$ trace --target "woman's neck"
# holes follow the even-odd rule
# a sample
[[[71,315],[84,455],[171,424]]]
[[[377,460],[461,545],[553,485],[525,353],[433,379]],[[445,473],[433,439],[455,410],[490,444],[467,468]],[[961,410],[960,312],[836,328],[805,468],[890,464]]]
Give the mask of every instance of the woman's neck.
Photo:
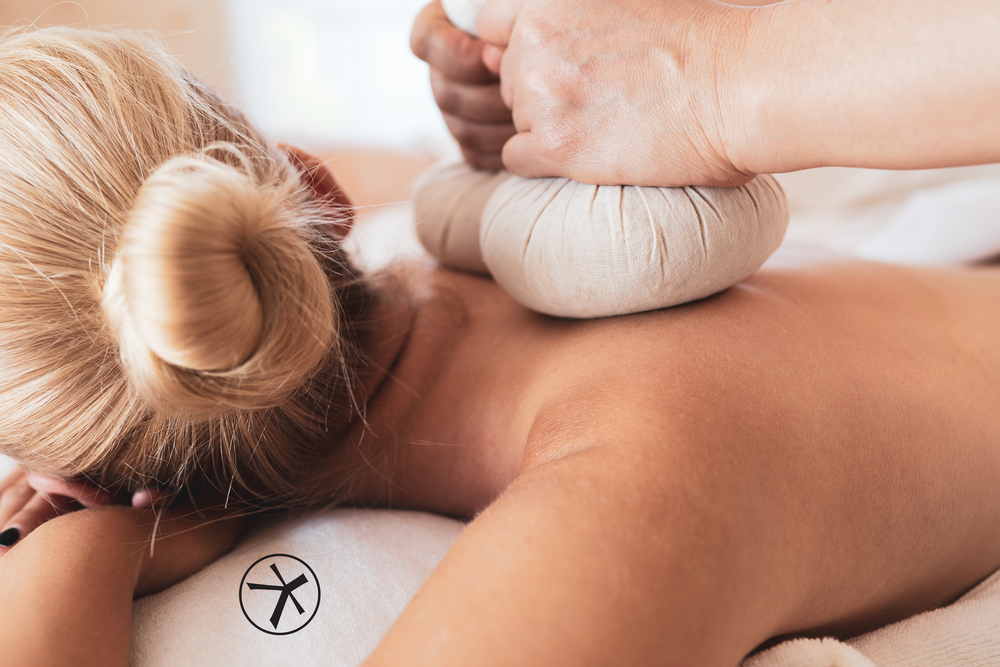
[[[425,264],[414,263],[393,266],[372,278],[372,288],[376,297],[366,316],[371,332],[366,343],[354,393],[354,416],[345,433],[333,446],[324,467],[323,478],[327,480],[331,497],[364,506],[386,505],[392,490],[394,438],[400,431],[401,422],[420,393],[420,386],[442,345],[431,342],[449,334],[427,310],[436,310],[433,268]]]
[[[407,281],[419,276],[401,275],[404,267],[397,271],[387,271],[373,279],[373,289],[376,295],[375,302],[366,318],[371,329],[362,360],[362,365],[358,374],[358,385],[355,397],[358,406],[368,406],[385,388],[393,379],[396,366],[405,353],[421,307],[421,301]],[[405,266],[408,275],[413,270]],[[363,413],[357,417],[365,418]]]
[[[494,334],[507,314],[500,303],[510,301],[488,280],[417,266],[398,267],[383,288],[380,339],[375,347],[366,401],[347,436],[334,449],[326,474],[331,486],[344,483],[345,472],[350,476],[349,502],[364,506],[387,506],[469,516],[482,509],[519,472],[523,449],[515,451],[491,438],[468,432],[457,441],[453,425],[462,421],[478,424],[483,416],[473,406],[458,407],[469,393],[479,391],[488,378],[470,374],[470,356],[481,360],[490,354],[489,346],[477,345],[485,329]]]

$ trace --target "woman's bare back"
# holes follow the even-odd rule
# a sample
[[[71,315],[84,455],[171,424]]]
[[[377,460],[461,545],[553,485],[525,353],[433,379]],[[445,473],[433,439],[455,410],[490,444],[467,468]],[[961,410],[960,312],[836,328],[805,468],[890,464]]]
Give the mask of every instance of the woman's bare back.
[[[719,296],[686,307],[628,317],[581,322],[541,318],[512,303],[489,282],[455,273],[438,275],[442,297],[423,314],[434,327],[418,326],[396,371],[400,381],[382,399],[411,395],[395,423],[393,503],[470,516],[494,502],[473,524],[375,657],[392,655],[393,638],[455,621],[460,645],[489,635],[489,623],[470,628],[468,618],[449,618],[436,594],[469,575],[462,563],[484,563],[483,601],[522,581],[589,591],[578,609],[558,612],[596,614],[608,624],[627,617],[642,632],[633,638],[636,654],[670,648],[688,664],[730,664],[770,635],[814,629],[853,633],[949,601],[1000,565],[1000,494],[994,481],[1000,477],[1000,353],[991,336],[1000,328],[1000,271],[930,271],[856,263],[765,271]],[[549,608],[509,604],[555,633]],[[595,650],[601,632],[573,639]],[[617,615],[605,618],[593,600],[606,600]],[[542,641],[523,650],[548,650]],[[486,607],[483,619],[503,613]]]

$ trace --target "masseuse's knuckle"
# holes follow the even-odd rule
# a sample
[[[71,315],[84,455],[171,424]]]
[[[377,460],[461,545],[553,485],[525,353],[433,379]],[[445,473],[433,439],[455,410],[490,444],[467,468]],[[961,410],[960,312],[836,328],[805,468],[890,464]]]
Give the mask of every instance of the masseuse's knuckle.
[[[570,108],[566,101],[567,96],[574,94],[566,91],[570,86],[565,85],[560,74],[545,67],[534,67],[524,72],[516,91],[517,99],[517,106],[522,114],[530,120],[533,128],[539,123],[552,125],[554,133],[568,120],[566,111]]]
[[[580,153],[582,142],[579,131],[570,123],[550,115],[533,124],[532,131],[536,136],[536,144],[543,154],[550,160],[561,162],[570,160]]]
[[[525,98],[528,103],[542,107],[553,104],[552,75],[548,68],[540,67],[533,67],[523,72],[517,91],[519,95]]]
[[[552,39],[552,26],[542,16],[534,14],[522,14],[517,21],[511,34],[511,44],[522,50],[533,50],[538,49],[550,43]]]

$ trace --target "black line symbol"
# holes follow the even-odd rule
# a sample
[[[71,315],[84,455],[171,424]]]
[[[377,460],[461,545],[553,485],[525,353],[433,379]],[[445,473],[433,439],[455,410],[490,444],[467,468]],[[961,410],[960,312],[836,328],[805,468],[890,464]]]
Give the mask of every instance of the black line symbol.
[[[248,583],[247,585],[250,590],[276,590],[281,592],[273,613],[269,620],[276,630],[285,606],[290,597],[300,615],[305,613],[305,610],[294,596],[293,591],[308,581],[304,574],[300,574],[297,578],[286,584],[279,571],[276,564],[272,563],[269,568],[274,572],[281,584],[281,586],[262,584]]]
[[[297,557],[286,554],[273,554],[257,560],[247,569],[240,584],[240,605],[246,618],[257,628],[269,634],[283,635],[297,632],[310,622],[318,610],[320,595],[319,582],[310,566]],[[247,590],[280,592],[272,613],[268,620],[273,630],[261,626],[248,612],[244,600],[244,582]],[[310,616],[303,622],[296,624],[293,629],[283,632],[277,631],[288,602],[292,601],[300,619],[308,611],[294,594],[297,590],[310,583],[315,587],[315,605]],[[270,562],[269,568],[280,584],[257,583],[245,581],[257,565],[269,559],[279,560],[290,559],[282,563],[286,571],[305,568],[313,578],[309,579],[304,572],[286,582],[279,569],[277,562]],[[311,603],[310,587],[303,589]],[[264,572],[256,572],[253,578],[259,578]]]

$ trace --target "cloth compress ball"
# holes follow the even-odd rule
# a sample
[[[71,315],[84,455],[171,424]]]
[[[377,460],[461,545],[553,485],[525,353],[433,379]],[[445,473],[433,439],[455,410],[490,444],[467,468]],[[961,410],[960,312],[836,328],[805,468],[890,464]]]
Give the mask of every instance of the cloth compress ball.
[[[419,238],[427,250],[447,266],[492,275],[496,282],[522,305],[542,313],[564,317],[587,318],[626,314],[672,306],[706,297],[739,282],[759,268],[781,243],[790,216],[784,192],[772,176],[760,176],[737,188],[690,187],[672,188],[585,185],[563,178],[524,179],[505,172],[478,171],[463,163],[438,165],[425,174],[418,188],[415,213]]]
[[[584,318],[626,314],[667,307],[710,296],[751,275],[778,248],[786,229],[789,215],[787,201],[779,184],[771,176],[760,176],[739,188],[665,188],[585,185],[563,178],[523,179],[504,172],[483,172],[461,163],[433,168],[424,178],[416,199],[417,231],[423,245],[444,264],[456,268],[491,274],[498,284],[525,307],[551,315]],[[477,17],[486,0],[442,0],[443,9],[454,25],[475,36]]]

